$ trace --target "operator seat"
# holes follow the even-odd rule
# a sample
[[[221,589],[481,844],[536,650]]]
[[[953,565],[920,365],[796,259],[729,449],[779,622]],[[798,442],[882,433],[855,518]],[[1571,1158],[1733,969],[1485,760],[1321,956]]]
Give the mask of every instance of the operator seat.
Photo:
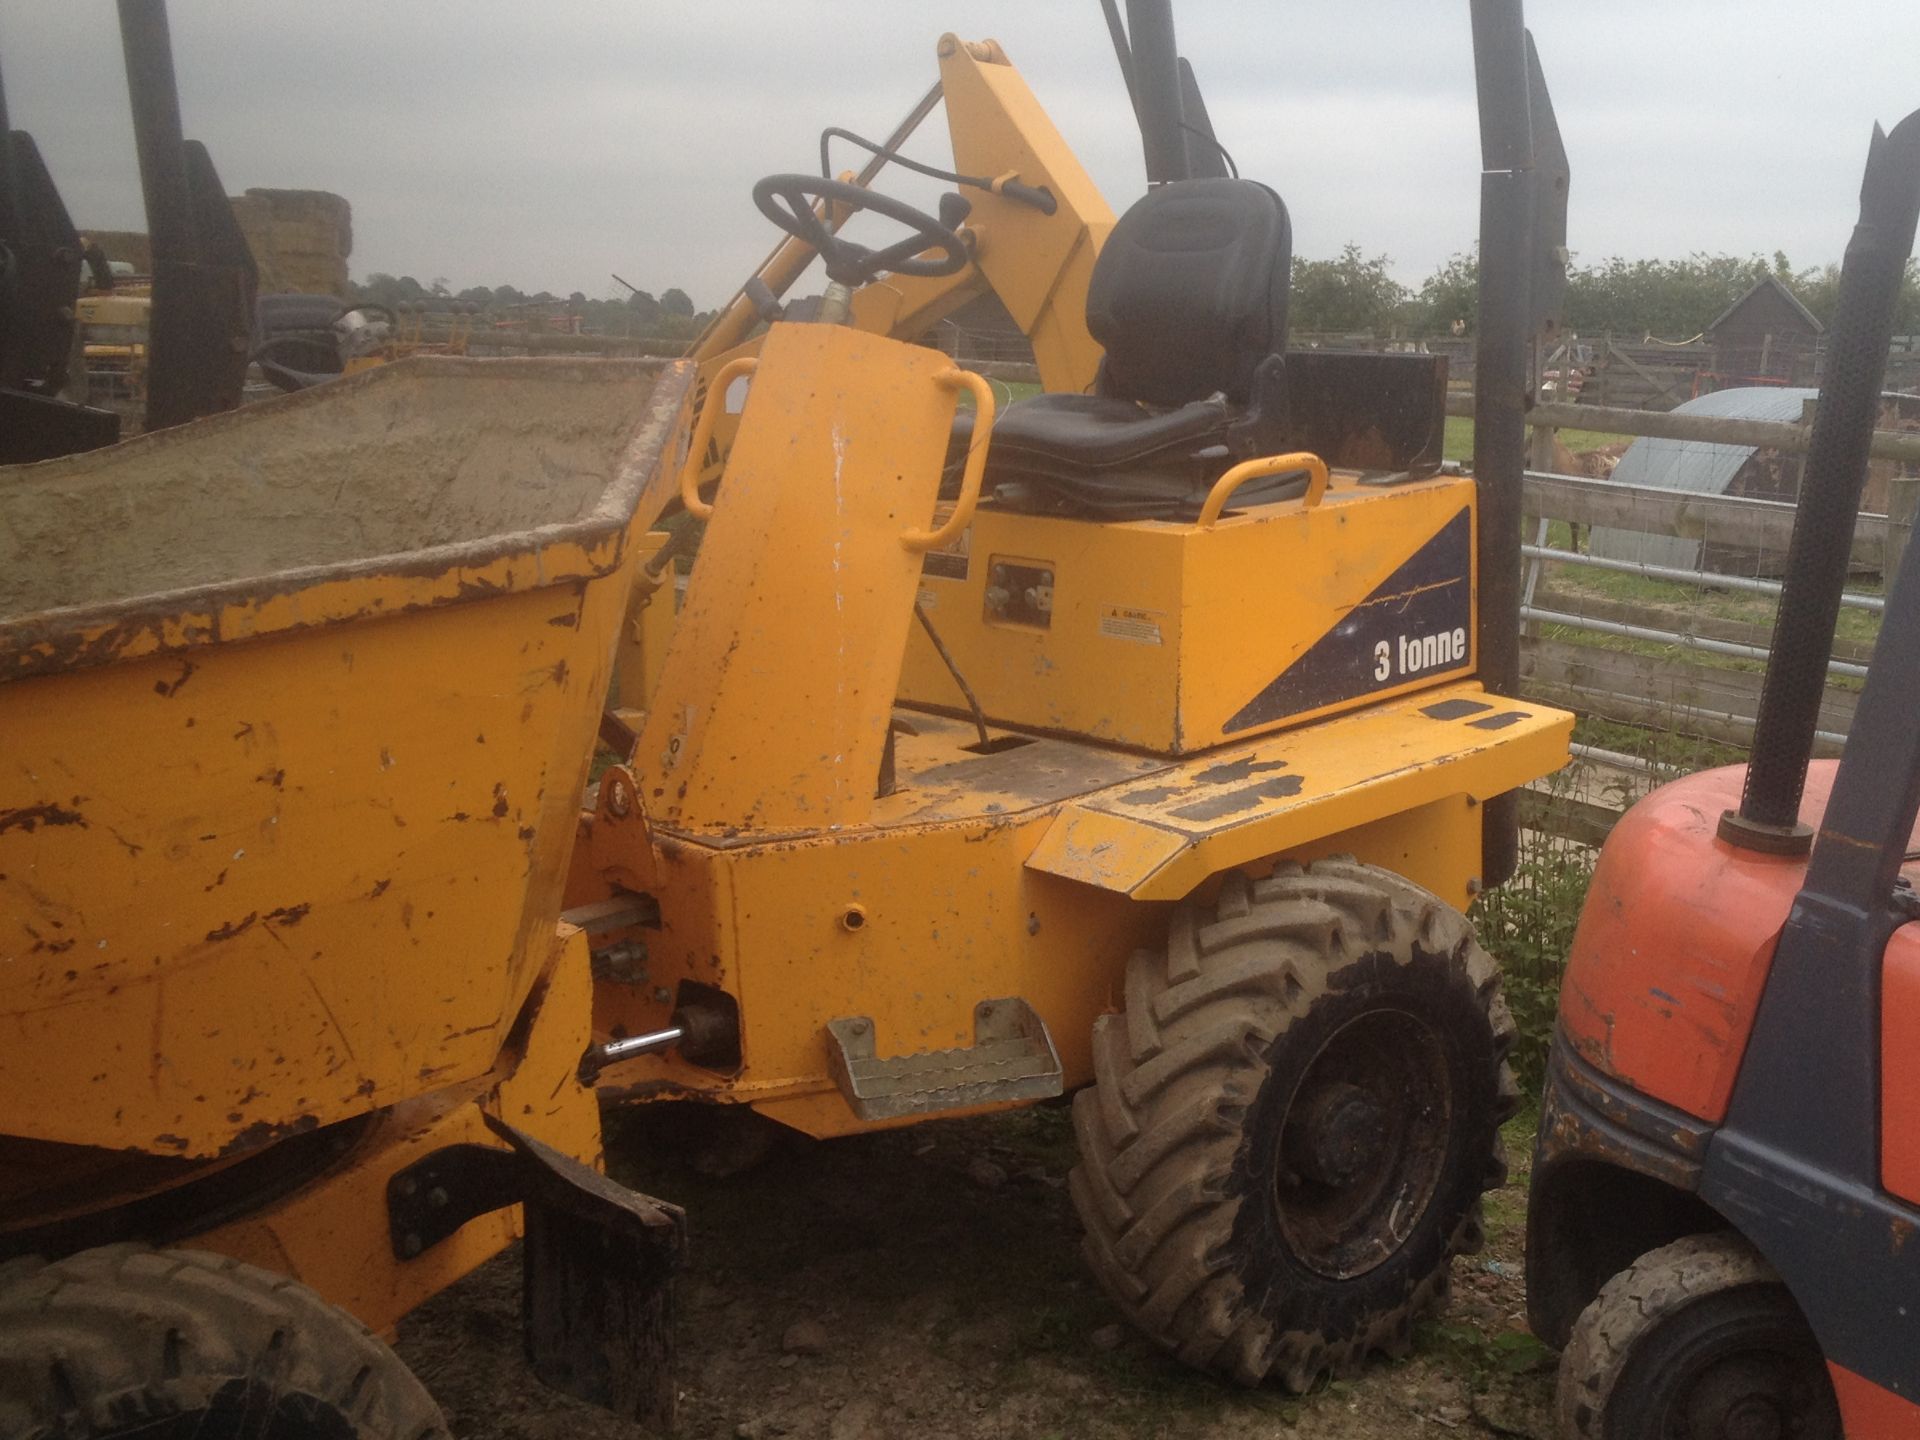
[[[1044,394],[1006,405],[993,427],[983,489],[1011,509],[1120,519],[1175,518],[1195,513],[1213,480],[1236,462],[1280,449],[1286,422],[1284,366],[1291,242],[1288,212],[1273,190],[1250,180],[1214,178],[1169,183],[1153,189],[1120,217],[1099,256],[1089,283],[1086,316],[1089,333],[1106,348],[1092,395]],[[1247,483],[1235,496],[1244,505],[1283,498],[1304,488],[1304,476],[1284,475]],[[958,416],[950,464],[962,459],[971,431],[971,412]]]

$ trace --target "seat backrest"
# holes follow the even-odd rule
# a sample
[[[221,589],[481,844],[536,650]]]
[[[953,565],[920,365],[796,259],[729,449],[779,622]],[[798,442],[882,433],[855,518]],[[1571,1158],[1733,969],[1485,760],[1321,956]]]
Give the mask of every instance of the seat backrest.
[[[1151,404],[1177,406],[1223,391],[1235,403],[1247,402],[1255,369],[1267,356],[1284,351],[1291,252],[1290,224],[1284,204],[1270,188],[1248,180],[1215,178],[1168,183],[1149,191],[1118,220],[1101,251],[1088,287],[1087,320],[1089,331],[1105,348],[1101,393]]]

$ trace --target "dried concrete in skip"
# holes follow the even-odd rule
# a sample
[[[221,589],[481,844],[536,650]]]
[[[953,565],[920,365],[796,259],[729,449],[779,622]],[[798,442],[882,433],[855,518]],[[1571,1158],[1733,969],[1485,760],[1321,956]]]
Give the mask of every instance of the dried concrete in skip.
[[[0,617],[93,605],[393,556],[590,519],[658,373],[658,362],[437,359],[428,356],[93,452],[18,468],[0,493]]]

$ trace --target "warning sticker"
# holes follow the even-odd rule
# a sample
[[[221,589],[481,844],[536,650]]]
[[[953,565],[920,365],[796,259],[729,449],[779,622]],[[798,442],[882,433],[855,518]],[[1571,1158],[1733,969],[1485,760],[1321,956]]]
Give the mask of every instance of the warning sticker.
[[[965,581],[969,573],[971,529],[970,525],[938,550],[927,552],[923,557],[922,572],[925,577]],[[932,525],[936,529],[945,523],[955,509],[954,502],[942,501],[936,507]]]
[[[1103,608],[1099,623],[1099,630],[1104,636],[1146,644],[1159,645],[1163,643],[1161,623],[1164,617],[1162,612],[1113,606]]]

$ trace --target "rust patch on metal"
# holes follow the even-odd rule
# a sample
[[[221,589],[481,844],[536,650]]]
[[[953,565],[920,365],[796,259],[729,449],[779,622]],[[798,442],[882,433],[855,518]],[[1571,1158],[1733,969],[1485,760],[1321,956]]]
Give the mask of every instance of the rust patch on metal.
[[[259,1149],[281,1140],[317,1129],[318,1121],[313,1115],[307,1114],[279,1124],[259,1121],[236,1132],[218,1153],[222,1158]]]
[[[284,789],[285,772],[284,768],[269,767],[256,777],[257,782],[268,784],[277,789]]]
[[[492,807],[492,815],[496,818],[505,818],[509,811],[509,803],[505,793],[504,782],[497,782],[493,788],[494,803]]]
[[[169,699],[177,694],[198,667],[193,661],[183,659],[180,663],[180,672],[173,681],[157,681],[153,687],[156,694]]]
[[[391,878],[385,878],[375,883],[367,897],[376,899],[385,893],[391,884]]]
[[[230,922],[208,932],[205,937],[208,942],[218,942],[234,938],[254,925],[259,917],[257,912],[250,912],[247,916],[236,922]]]
[[[0,811],[0,834],[17,827],[31,833],[41,825],[56,826],[76,825],[88,829],[88,822],[79,811],[50,802],[28,807],[21,807]],[[78,806],[82,797],[74,797],[71,803]]]
[[[302,902],[292,906],[280,907],[268,912],[263,918],[268,925],[276,924],[284,926],[296,925],[307,916],[311,908],[311,902]]]

